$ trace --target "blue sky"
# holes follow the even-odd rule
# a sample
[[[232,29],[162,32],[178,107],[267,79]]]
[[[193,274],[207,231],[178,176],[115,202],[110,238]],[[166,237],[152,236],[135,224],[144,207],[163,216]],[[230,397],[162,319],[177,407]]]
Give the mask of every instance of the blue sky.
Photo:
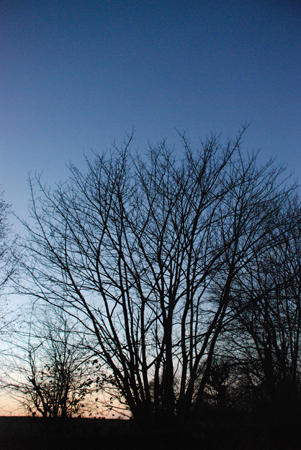
[[[175,129],[186,130],[193,146],[198,147],[199,137],[204,139],[211,131],[221,133],[224,138],[235,135],[241,123],[253,120],[245,138],[245,148],[262,149],[261,160],[276,156],[279,163],[286,162],[289,170],[294,170],[296,176],[301,177],[301,3],[296,0],[246,0],[178,1],[90,0],[85,2],[76,0],[0,0],[0,185],[5,191],[5,198],[22,218],[26,217],[29,192],[27,184],[28,172],[43,172],[45,182],[52,185],[68,176],[66,165],[70,161],[84,169],[83,151],[90,155],[90,149],[99,152],[109,147],[114,140],[118,144],[133,127],[137,130],[133,146],[143,152],[149,140],[152,144],[166,137],[171,146],[179,141]]]

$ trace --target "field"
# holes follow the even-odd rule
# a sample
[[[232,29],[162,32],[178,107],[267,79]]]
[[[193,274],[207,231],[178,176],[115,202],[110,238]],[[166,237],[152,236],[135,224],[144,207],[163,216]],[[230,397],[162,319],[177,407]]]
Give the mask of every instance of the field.
[[[300,431],[291,427],[284,429],[275,425],[271,426],[249,423],[243,418],[227,418],[217,424],[212,423],[198,423],[182,432],[177,429],[162,430],[146,428],[142,430],[135,425],[134,421],[90,419],[69,419],[63,422],[59,421],[46,421],[41,418],[21,417],[0,417],[0,450],[7,450],[110,450],[124,449],[139,450],[180,450],[184,449],[195,450],[295,450],[301,449]]]

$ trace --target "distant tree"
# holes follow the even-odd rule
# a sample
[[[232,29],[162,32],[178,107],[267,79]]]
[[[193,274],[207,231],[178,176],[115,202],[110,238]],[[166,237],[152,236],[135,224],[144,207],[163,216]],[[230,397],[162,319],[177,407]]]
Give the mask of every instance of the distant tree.
[[[77,317],[96,338],[99,358],[103,361],[115,386],[137,420],[147,422],[154,418],[162,423],[178,419],[185,420],[193,408],[198,409],[202,401],[205,387],[208,382],[216,344],[221,334],[233,318],[230,304],[232,287],[237,279],[253,267],[256,260],[274,248],[280,236],[274,233],[278,226],[277,220],[293,188],[286,188],[282,181],[283,169],[275,167],[272,161],[258,167],[256,154],[243,156],[241,145],[244,127],[237,138],[222,145],[219,138],[213,135],[194,153],[185,135],[181,136],[183,147],[183,159],[177,160],[165,141],[149,149],[147,155],[133,157],[130,152],[131,135],[121,149],[115,148],[111,154],[95,155],[95,162],[87,161],[87,174],[70,165],[70,180],[53,191],[43,186],[39,178],[31,181],[31,221],[25,225],[28,233],[24,242],[28,280],[19,290],[58,306]]]
[[[232,361],[224,359],[214,358],[212,362],[204,396],[207,401],[218,408],[225,408],[232,404],[232,400],[231,395],[229,395],[229,384],[232,382],[231,377]]]
[[[34,310],[27,323],[25,314],[20,323],[10,335],[10,342],[5,351],[2,363],[2,374],[1,387],[22,405],[26,412],[34,416],[39,414],[45,418],[50,417],[75,417],[88,412],[92,404],[95,409],[95,401],[87,402],[95,387],[96,377],[94,379],[94,365],[96,361],[86,347],[82,347],[82,337],[79,336],[76,324],[66,319],[64,313],[48,308],[41,310]],[[94,415],[97,411],[91,411]]]
[[[13,315],[13,311],[9,305],[8,296],[8,283],[11,278],[16,275],[19,264],[19,258],[16,238],[12,230],[8,219],[10,211],[10,206],[5,201],[3,197],[3,192],[0,192],[0,302],[0,328],[1,336],[7,332],[8,326],[11,320],[14,320]]]
[[[0,192],[0,290],[4,287],[14,270],[14,267],[12,259],[12,255],[14,246],[14,242],[11,235],[10,230],[10,226],[8,222],[8,217],[10,206],[4,201],[3,196],[3,192]]]
[[[262,402],[264,398],[273,404],[294,403],[301,400],[301,211],[299,199],[296,197],[288,202],[280,215],[276,219],[277,225],[266,231],[272,234],[275,239],[274,247],[255,258],[252,265],[238,280],[232,291],[232,305],[237,313],[236,329],[232,331],[233,348],[241,368],[247,378],[255,396],[259,397],[257,403]]]

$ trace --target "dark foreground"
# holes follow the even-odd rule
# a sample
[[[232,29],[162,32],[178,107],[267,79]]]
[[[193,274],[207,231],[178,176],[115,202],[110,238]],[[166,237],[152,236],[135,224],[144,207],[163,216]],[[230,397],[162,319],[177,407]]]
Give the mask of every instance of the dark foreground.
[[[132,421],[90,419],[69,419],[63,423],[59,421],[45,421],[41,418],[21,417],[0,417],[0,450],[75,450],[83,449],[96,450],[113,450],[117,449],[146,450],[180,450],[185,449],[196,450],[301,450],[301,425],[294,420],[281,423],[273,420],[270,424],[267,417],[248,418],[239,416],[231,417],[227,415],[217,421],[212,420],[189,425],[184,432],[177,428],[161,430],[146,427],[143,431]]]

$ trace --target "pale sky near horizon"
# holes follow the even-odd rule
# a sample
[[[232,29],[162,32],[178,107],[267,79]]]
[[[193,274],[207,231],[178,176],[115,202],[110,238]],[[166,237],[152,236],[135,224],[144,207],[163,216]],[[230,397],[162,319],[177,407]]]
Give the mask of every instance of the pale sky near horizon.
[[[292,0],[239,0],[185,1],[91,0],[87,2],[76,0],[0,0],[0,42],[1,60],[0,83],[0,187],[5,190],[5,199],[23,219],[26,215],[29,192],[27,184],[28,172],[43,172],[45,182],[53,184],[68,177],[67,165],[70,161],[84,169],[83,150],[89,155],[90,149],[99,152],[109,147],[114,140],[119,144],[127,132],[136,129],[134,148],[145,152],[148,139],[152,144],[167,136],[170,146],[179,142],[175,128],[188,131],[188,135],[194,147],[211,132],[222,132],[222,137],[235,136],[241,122],[253,121],[245,138],[245,148],[261,149],[263,158],[276,156],[279,163],[285,162],[300,178],[301,91],[301,2]]]

